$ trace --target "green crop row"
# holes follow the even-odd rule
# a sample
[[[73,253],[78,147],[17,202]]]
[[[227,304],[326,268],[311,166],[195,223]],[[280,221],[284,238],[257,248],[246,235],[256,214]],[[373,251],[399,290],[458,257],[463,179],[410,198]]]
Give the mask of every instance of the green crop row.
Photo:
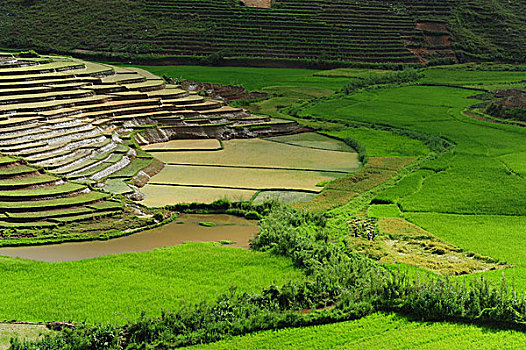
[[[13,210],[22,211],[26,211],[32,209],[58,208],[86,204],[98,201],[104,199],[109,195],[98,192],[90,192],[85,194],[81,194],[76,196],[61,198],[47,200],[33,201],[0,202],[0,210],[7,211],[15,211]]]
[[[0,190],[0,198],[17,199],[15,198],[42,197],[53,196],[66,194],[81,190],[87,188],[83,185],[80,185],[75,183],[67,182],[61,185],[42,187],[38,187],[30,189],[18,190]]]

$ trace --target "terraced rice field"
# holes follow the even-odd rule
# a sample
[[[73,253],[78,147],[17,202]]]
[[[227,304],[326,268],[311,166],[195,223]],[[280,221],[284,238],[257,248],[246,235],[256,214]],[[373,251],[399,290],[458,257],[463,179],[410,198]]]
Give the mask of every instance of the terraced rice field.
[[[0,227],[8,228],[53,227],[110,216],[118,220],[125,216],[134,216],[115,202],[108,202],[113,194],[140,197],[136,184],[141,185],[162,168],[162,164],[136,146],[136,142],[145,145],[145,150],[221,149],[221,144],[216,140],[170,140],[175,133],[184,132],[191,137],[204,127],[209,132],[233,135],[250,133],[256,135],[258,127],[264,134],[297,127],[294,122],[274,121],[269,118],[255,118],[241,109],[225,106],[222,101],[209,100],[184,90],[180,86],[167,84],[160,78],[140,68],[118,67],[63,57],[18,58],[8,53],[0,54],[1,62],[8,62],[0,66],[0,208]],[[154,130],[143,135],[135,133],[143,129]]]
[[[294,223],[299,244],[313,234],[322,246],[325,232],[330,241],[344,242],[357,251],[385,265],[402,264],[427,274],[469,275],[466,279],[477,278],[479,272],[496,281],[509,266],[515,267],[513,282],[521,291],[526,285],[524,274],[526,259],[520,248],[524,234],[524,181],[523,177],[524,129],[472,120],[462,113],[472,102],[466,99],[473,91],[441,87],[406,86],[373,89],[319,100],[305,105],[298,115],[314,125],[326,125],[325,133],[332,137],[311,133],[276,136],[278,132],[294,129],[296,124],[253,115],[186,92],[177,86],[162,86],[164,82],[142,71],[87,63],[83,68],[91,72],[102,69],[74,92],[70,81],[57,91],[45,84],[15,88],[17,97],[10,98],[11,88],[0,89],[2,123],[0,169],[0,220],[6,233],[0,244],[23,227],[52,231],[78,221],[92,220],[90,227],[110,216],[109,225],[126,220],[152,224],[151,214],[167,214],[168,209],[149,210],[113,194],[137,195],[135,184],[146,183],[144,204],[153,207],[184,202],[209,202],[224,198],[261,202],[274,198],[297,207],[326,214],[323,228],[314,222]],[[189,244],[155,251],[52,264],[1,257],[2,280],[10,281],[0,293],[0,317],[30,320],[66,320],[122,324],[134,321],[142,311],[157,318],[162,308],[178,309],[182,302],[214,301],[234,283],[241,291],[258,292],[270,284],[279,285],[288,280],[302,281],[305,277],[290,259],[246,250],[221,248],[216,244]],[[476,346],[482,348],[523,347],[523,333],[482,328],[463,324],[418,322],[395,314],[372,314],[359,320],[320,326],[262,332],[195,347],[242,348],[384,348],[443,348]],[[59,62],[39,61],[30,66],[31,85],[37,75],[83,69],[67,58]],[[333,137],[350,138],[364,144],[371,159],[363,168],[351,147]],[[431,135],[444,137],[455,145],[446,152],[431,153]],[[358,236],[354,223],[364,222],[380,235],[371,240]],[[250,321],[271,329],[279,311]],[[321,311],[331,320],[342,313],[338,306]],[[307,260],[315,273],[322,262],[318,257]],[[203,231],[212,226],[204,216],[198,224]],[[436,314],[437,319],[451,319],[458,314]],[[211,137],[202,140],[170,139],[176,137]],[[24,76],[16,69],[4,79]],[[333,272],[344,280],[347,268]],[[141,247],[152,248],[153,241],[141,241]],[[308,251],[299,246],[295,258]],[[358,308],[374,307],[361,300]],[[134,216],[125,217],[126,210],[135,210]],[[164,169],[152,155],[167,163]],[[180,225],[176,221],[159,231]],[[417,316],[427,310],[410,310]],[[208,335],[220,330],[207,328]],[[273,285],[265,294],[278,290]],[[227,231],[230,223],[220,224]],[[259,137],[247,140],[234,137]],[[297,297],[301,291],[289,291]]]
[[[174,152],[152,153],[157,158],[168,164],[185,165],[206,165],[252,167],[258,167],[276,169],[297,169],[327,171],[350,172],[360,168],[356,153],[332,151],[320,149],[311,149],[304,147],[284,144],[262,139],[251,139],[249,140],[236,140],[224,141],[224,150],[220,152]]]
[[[141,148],[147,151],[177,151],[200,150],[220,150],[222,146],[219,140],[215,139],[190,139],[186,140],[184,139],[182,140],[172,140],[167,142],[163,142],[145,145]]]
[[[360,165],[354,150],[341,141],[313,133],[303,133],[294,135],[275,137],[267,139],[233,140],[223,141],[224,150],[218,151],[207,151],[151,152],[155,157],[167,163],[166,167],[157,175],[153,177],[143,191],[147,195],[144,204],[154,206],[160,204],[159,195],[167,199],[169,203],[188,202],[198,202],[204,199],[249,199],[260,193],[272,192],[269,194],[263,194],[263,198],[273,198],[280,197],[279,192],[292,192],[297,199],[304,200],[313,196],[305,196],[304,193],[313,194],[320,192],[325,184],[337,178],[359,169]],[[285,201],[289,201],[293,197],[289,196]]]
[[[210,203],[219,199],[226,199],[232,201],[247,201],[253,198],[257,192],[256,190],[249,190],[239,189],[203,187],[198,188],[186,186],[158,185],[149,184],[140,190],[145,194],[145,199],[141,202],[148,207],[162,207],[166,205],[171,205],[181,203],[190,203],[194,202],[203,203]]]

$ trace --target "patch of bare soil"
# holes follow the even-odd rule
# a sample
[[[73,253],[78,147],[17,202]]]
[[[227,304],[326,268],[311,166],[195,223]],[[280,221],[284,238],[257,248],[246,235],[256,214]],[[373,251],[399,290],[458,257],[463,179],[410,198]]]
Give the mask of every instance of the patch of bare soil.
[[[242,6],[252,7],[269,8],[271,7],[271,0],[240,0],[239,3]]]
[[[447,23],[439,21],[423,21],[417,23],[416,28],[417,30],[422,31],[425,43],[424,47],[410,47],[414,46],[415,42],[409,41],[405,42],[406,46],[408,46],[408,50],[418,57],[421,63],[426,64],[429,62],[430,58],[451,60],[453,62],[458,62],[454,52],[451,48],[451,39],[452,35],[447,27]]]
[[[514,89],[508,89],[506,90],[500,90],[495,92],[494,96],[500,99],[495,103],[503,105],[508,108],[515,108],[526,109],[526,91],[522,90]]]
[[[228,103],[238,100],[249,100],[269,97],[267,93],[259,92],[248,92],[243,86],[225,85],[209,83],[206,83],[188,80],[185,80],[179,83],[184,89],[191,91],[196,91],[203,95],[204,95],[213,99],[221,99]],[[170,83],[175,83],[172,78],[163,77]]]
[[[417,23],[416,29],[420,30],[424,30],[438,32],[449,33],[449,31],[445,22],[433,21],[424,21]]]

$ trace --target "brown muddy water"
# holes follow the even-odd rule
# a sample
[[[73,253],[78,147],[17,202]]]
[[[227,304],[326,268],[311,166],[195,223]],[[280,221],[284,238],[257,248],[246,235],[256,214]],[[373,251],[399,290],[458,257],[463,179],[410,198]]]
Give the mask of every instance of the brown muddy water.
[[[163,226],[124,237],[103,241],[76,242],[41,246],[9,248],[0,248],[0,255],[50,262],[74,261],[108,255],[132,252],[141,252],[163,247],[181,244],[187,241],[197,242],[210,241],[232,241],[236,243],[227,245],[229,247],[237,247],[248,248],[250,239],[258,233],[257,221],[223,214],[185,214],[179,216],[175,221]],[[199,224],[204,222],[216,224],[212,227],[207,227]]]

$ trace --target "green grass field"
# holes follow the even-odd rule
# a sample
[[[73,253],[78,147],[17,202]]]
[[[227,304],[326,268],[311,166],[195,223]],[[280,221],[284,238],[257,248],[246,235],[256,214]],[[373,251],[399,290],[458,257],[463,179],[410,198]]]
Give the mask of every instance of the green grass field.
[[[0,297],[0,319],[35,321],[44,321],[107,322],[123,324],[138,317],[143,311],[152,316],[159,315],[161,310],[172,310],[182,303],[195,303],[203,300],[214,301],[219,294],[226,293],[235,285],[241,291],[257,291],[273,283],[281,284],[290,279],[302,279],[302,272],[291,267],[291,262],[287,259],[237,248],[226,248],[210,243],[190,243],[183,245],[141,253],[130,253],[73,262],[49,263],[0,257],[0,278],[3,282]]]
[[[523,152],[526,148],[524,141],[526,130],[516,127],[473,121],[460,113],[473,101],[465,98],[474,93],[469,91],[444,87],[419,87],[412,86],[359,93],[351,96],[331,99],[309,106],[301,114],[305,116],[311,115],[346,121],[360,121],[372,123],[378,123],[411,129],[428,134],[444,137],[456,144],[454,153],[443,161],[442,167],[448,169],[426,177],[418,191],[400,199],[403,210],[410,211],[479,214],[525,215],[526,211],[526,182],[520,177],[509,172],[498,157],[506,154]],[[441,162],[440,157],[434,164]]]
[[[368,155],[376,157],[418,157],[426,155],[429,151],[427,146],[420,141],[406,136],[397,135],[390,131],[358,127],[356,128],[346,128],[341,130],[328,132],[329,135],[341,138],[349,138],[354,140],[365,146]]]
[[[405,317],[392,314],[383,314],[379,313],[357,320],[325,325],[277,330],[254,333],[207,345],[197,345],[186,349],[319,349],[410,349],[522,349],[526,340],[526,334],[518,331],[497,330],[465,324],[413,321]]]
[[[271,86],[300,86],[322,88],[334,90],[342,88],[345,83],[350,79],[346,78],[333,78],[313,76],[321,70],[300,69],[264,68],[238,67],[218,67],[196,66],[138,66],[160,76],[164,75],[175,78],[228,85],[242,85],[250,91],[260,89]]]
[[[424,76],[419,82],[425,83],[444,84],[448,84],[473,87],[493,90],[493,86],[498,86],[498,84],[519,82],[524,80],[525,73],[518,71],[491,71],[482,69],[480,70],[472,70],[462,69],[462,65],[458,65],[456,69],[453,67],[436,67],[425,70]]]
[[[15,338],[29,340],[33,340],[38,339],[47,334],[50,334],[54,333],[46,327],[42,325],[30,325],[4,324],[0,324],[0,350],[5,350],[9,348],[10,344],[10,339]]]

